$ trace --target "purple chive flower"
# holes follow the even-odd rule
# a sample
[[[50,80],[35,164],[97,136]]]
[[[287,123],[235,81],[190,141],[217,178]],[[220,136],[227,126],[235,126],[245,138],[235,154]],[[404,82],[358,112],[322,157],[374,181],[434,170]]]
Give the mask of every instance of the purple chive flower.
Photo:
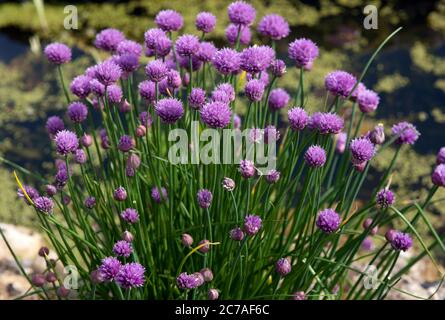
[[[90,274],[90,279],[93,284],[99,284],[104,282],[104,280],[100,271],[98,270],[93,270]]]
[[[420,135],[416,128],[413,124],[406,122],[401,122],[392,126],[392,134],[394,135],[398,135],[398,137],[396,141],[397,144],[408,144],[413,145],[417,140]]]
[[[118,149],[123,152],[127,152],[131,150],[134,146],[135,144],[133,138],[127,135],[123,135],[120,139],[118,145]]]
[[[336,135],[336,152],[340,154],[343,154],[346,148],[347,137],[347,133],[345,132],[341,132]]]
[[[127,193],[124,187],[120,186],[114,191],[113,195],[114,199],[118,201],[125,201],[127,197]]]
[[[185,272],[183,272],[178,276],[176,280],[178,288],[184,290],[189,289],[193,289],[199,286],[199,279],[195,276],[197,275],[190,275]]]
[[[160,117],[163,122],[169,124],[173,124],[183,116],[184,110],[182,104],[178,99],[172,98],[165,98],[158,101],[155,107],[156,114]]]
[[[219,291],[216,289],[211,288],[211,289],[208,290],[208,299],[211,300],[217,300],[219,297]]]
[[[309,121],[309,118],[307,112],[303,109],[299,107],[291,108],[288,112],[288,118],[290,125],[291,129],[296,131],[300,131],[304,129]]]
[[[96,79],[92,79],[89,84],[90,86],[91,92],[95,94],[96,96],[101,97],[105,94],[105,87],[100,81]],[[96,99],[96,103],[99,104],[99,103]],[[95,108],[98,109],[96,106],[95,104]]]
[[[269,77],[267,72],[262,72],[260,77],[259,80],[262,81],[265,86],[267,86],[269,83]],[[252,73],[247,73],[246,77],[247,81],[249,81],[256,78],[256,75],[250,74]]]
[[[397,232],[396,230],[390,229],[385,233],[385,238],[388,242],[392,242],[394,239]]]
[[[220,102],[227,105],[230,103],[230,98],[227,94],[227,93],[221,90],[218,90],[216,89],[212,92],[210,100],[213,102]]]
[[[44,52],[45,55],[50,62],[54,64],[59,65],[69,62],[71,59],[72,54],[70,48],[64,44],[60,43],[51,43],[45,47]]]
[[[214,101],[206,104],[202,107],[200,111],[201,119],[206,125],[212,128],[223,128],[229,125],[231,118],[231,111],[228,105],[224,103],[216,101]]]
[[[445,187],[445,164],[439,164],[434,170],[431,176],[432,182],[435,185],[439,187]]]
[[[264,46],[255,46],[249,47],[243,50],[240,57],[241,61],[241,66],[240,64],[241,69],[249,73],[255,74],[263,71],[267,69],[275,59],[275,51],[271,47],[262,45]]]
[[[112,103],[118,104],[119,103],[122,101],[123,95],[122,88],[121,90],[120,86],[113,84],[114,85],[110,85],[107,89],[107,94],[108,100]]]
[[[142,82],[138,85],[140,95],[149,102],[151,102],[155,101],[156,97],[155,96],[155,83],[151,81],[146,80]]]
[[[197,196],[197,200],[200,207],[205,209],[210,207],[212,200],[213,197],[211,192],[209,190],[205,189],[202,189],[198,191]]]
[[[117,63],[124,73],[124,78],[127,78],[129,73],[131,73],[135,71],[139,68],[139,57],[133,54],[123,54],[116,59],[116,63]]]
[[[172,46],[172,42],[169,38],[165,37],[162,37],[158,38],[155,44],[154,53],[156,55],[159,57],[165,57],[170,53]]]
[[[126,163],[126,170],[127,176],[134,176],[134,175],[136,171],[139,167],[141,163],[141,161],[138,155],[133,153],[128,156]]]
[[[240,60],[240,54],[236,51],[232,49],[226,48],[217,51],[214,55],[212,59],[212,63],[216,70],[223,75],[227,75],[235,72],[239,70],[241,61]]]
[[[88,113],[88,110],[86,105],[80,102],[73,102],[68,106],[68,110],[67,112],[68,116],[72,122],[76,123],[80,123],[84,121],[87,117]]]
[[[84,204],[86,208],[90,209],[94,208],[96,204],[96,200],[95,197],[91,196],[90,196],[85,199]]]
[[[35,200],[36,198],[40,196],[37,190],[34,188],[30,186],[24,185],[23,187],[26,193],[31,200]],[[24,194],[21,188],[20,187],[17,191],[17,195],[25,201],[28,205],[30,204]]]
[[[125,221],[130,224],[133,224],[139,221],[139,215],[136,209],[130,208],[128,208],[121,212],[121,218]]]
[[[168,86],[175,89],[180,88],[182,84],[182,80],[179,72],[175,70],[169,70],[166,75],[167,82]]]
[[[145,268],[141,264],[134,262],[128,263],[122,266],[119,271],[115,278],[116,283],[121,287],[127,289],[138,287],[142,287],[145,282]]]
[[[125,54],[132,55],[137,57],[141,56],[142,52],[142,46],[138,43],[134,41],[130,40],[124,40],[120,42],[119,43],[116,50],[119,55],[127,55]]]
[[[241,228],[237,227],[233,229],[231,229],[229,234],[230,238],[235,241],[242,241],[244,238],[244,233]]]
[[[334,232],[339,228],[341,221],[341,219],[339,215],[332,209],[326,209],[321,211],[320,211],[318,216],[316,222],[317,227],[326,233],[330,233]]]
[[[57,195],[57,188],[53,185],[46,185],[45,188],[46,193],[49,197],[53,197],[56,193]]]
[[[392,249],[402,251],[406,251],[411,248],[413,244],[413,240],[409,234],[398,231],[394,233],[391,243]]]
[[[86,163],[87,159],[86,153],[81,149],[77,149],[74,154],[75,162],[79,164],[83,164]]]
[[[286,107],[289,102],[290,98],[289,94],[283,89],[281,88],[276,88],[278,89],[274,89],[270,92],[268,104],[270,109],[275,111],[283,108]]]
[[[375,147],[373,143],[367,138],[356,138],[351,141],[350,144],[349,149],[350,147],[352,157],[351,160],[354,164],[359,164],[371,160],[375,154]]]
[[[364,229],[368,229],[372,224],[373,223],[373,219],[372,218],[368,218],[364,220],[363,225],[362,225]],[[378,226],[376,225],[370,230],[370,234],[373,235],[377,234],[378,230]]]
[[[209,33],[213,31],[216,25],[216,17],[212,13],[206,12],[201,12],[196,16],[195,25],[197,29],[197,30],[201,31],[204,33]]]
[[[153,60],[148,63],[145,69],[145,72],[150,81],[157,82],[159,82],[165,78],[167,74],[168,70],[168,69],[165,63],[160,60]]]
[[[125,38],[124,34],[120,31],[116,29],[110,28],[108,28],[103,30],[99,33],[96,36],[94,43],[95,46],[100,49],[111,52],[115,52],[117,50],[118,46],[121,42],[125,40]]]
[[[241,160],[239,168],[239,172],[240,172],[242,177],[247,179],[252,177],[255,175],[256,171],[255,167],[253,162],[249,160]]]
[[[91,78],[85,75],[81,75],[76,77],[72,80],[72,81],[70,85],[70,91],[79,98],[82,99],[87,97],[90,93],[91,92],[90,85]]]
[[[274,143],[280,139],[280,133],[275,126],[271,125],[268,125],[264,130],[264,141],[266,144],[273,143]]]
[[[243,1],[238,1],[231,3],[228,7],[228,15],[230,20],[233,24],[245,26],[250,26],[255,19],[256,15],[256,11],[253,6]]]
[[[96,79],[100,82],[105,86],[109,86],[115,83],[121,77],[122,73],[122,71],[120,67],[114,62],[110,60],[106,60],[96,66]]]
[[[377,109],[380,99],[377,93],[371,90],[366,89],[359,92],[357,97],[357,101],[360,109],[363,113],[369,113],[374,111]]]
[[[183,18],[178,12],[170,9],[166,10],[163,10],[158,13],[155,18],[155,22],[157,26],[163,30],[168,32],[173,31],[177,31],[181,29],[184,23]]]
[[[278,77],[282,77],[286,72],[286,65],[284,61],[280,59],[275,59],[277,60],[273,61],[270,67],[270,70],[273,76]]]
[[[78,139],[75,133],[67,130],[63,130],[58,132],[55,136],[54,140],[55,140],[57,152],[61,155],[64,156],[68,155],[69,153],[73,153],[78,149],[79,145]]]
[[[193,244],[193,240],[192,236],[186,233],[182,234],[181,238],[181,242],[185,247],[189,247]]]
[[[270,184],[273,184],[277,182],[280,178],[280,172],[274,169],[268,171],[266,176],[265,177],[266,181]]]
[[[383,124],[378,124],[369,134],[369,138],[371,141],[373,143],[377,145],[383,144],[385,140],[385,137],[384,128]]]
[[[302,38],[301,39],[297,39],[291,43],[290,42],[288,52],[290,58],[295,61],[297,67],[299,68],[310,67],[318,56],[319,52],[317,45],[312,41],[308,39]]]
[[[344,126],[344,121],[341,117],[334,113],[327,113],[315,112],[311,117],[307,126],[311,129],[316,129],[322,134],[336,134],[340,133]]]
[[[102,148],[107,149],[110,147],[109,140],[107,133],[105,129],[102,129],[100,132],[101,144]]]
[[[334,71],[330,73],[325,77],[325,84],[326,90],[328,90],[332,95],[336,96],[340,96],[346,98],[350,93],[354,86],[357,81],[355,77],[349,73],[342,71]]]
[[[441,147],[436,157],[436,163],[437,165],[441,164],[445,164],[445,147]]]
[[[289,24],[282,16],[275,14],[270,14],[263,17],[260,21],[258,25],[258,32],[262,35],[270,38],[274,40],[279,40],[284,38],[288,36],[290,32]]]
[[[256,234],[261,229],[262,225],[262,220],[259,216],[255,215],[247,215],[244,220],[243,230],[247,235],[252,236]]]
[[[306,296],[304,292],[302,291],[298,291],[293,293],[292,300],[306,300]]]
[[[50,135],[55,135],[60,131],[64,130],[65,128],[63,121],[60,117],[56,116],[50,116],[47,120],[46,124],[46,128]]]
[[[368,89],[366,87],[362,82],[359,82],[354,90],[351,94],[350,99],[352,101],[357,101],[357,99],[360,93]]]
[[[216,90],[223,91],[228,97],[230,101],[234,101],[235,99],[235,91],[232,85],[228,83],[220,83],[216,88]]]
[[[157,203],[161,203],[163,201],[167,201],[168,199],[167,190],[163,187],[161,187],[161,193],[160,193],[158,188],[157,187],[153,187],[151,190],[151,196],[153,200]],[[161,195],[162,192],[162,197]]]
[[[201,109],[205,103],[206,98],[206,94],[204,90],[200,88],[192,88],[191,92],[188,98],[189,104],[190,107],[194,109]]]
[[[34,274],[31,279],[32,284],[37,287],[43,287],[45,285],[46,281],[45,276],[42,274]]]
[[[255,102],[261,101],[262,98],[264,93],[265,87],[262,81],[255,79],[251,79],[253,80],[248,81],[245,87],[245,93],[247,97],[250,101]]]
[[[395,203],[395,197],[394,193],[390,190],[386,188],[379,191],[376,196],[376,201],[379,207],[382,209],[388,208],[390,206]]]
[[[83,147],[84,146],[86,148],[90,147],[92,145],[93,141],[93,140],[92,136],[88,134],[84,134],[81,138],[80,141]]]
[[[292,268],[291,267],[290,259],[288,258],[280,258],[276,263],[275,265],[275,269],[278,274],[283,277],[290,273]]]
[[[233,179],[226,177],[224,179],[223,177],[222,185],[225,190],[230,192],[234,190],[235,186],[235,183]]]
[[[126,241],[122,240],[118,241],[117,241],[113,247],[113,252],[116,256],[128,258],[131,254],[132,252],[132,248],[131,244]]]
[[[201,41],[199,50],[195,54],[196,58],[201,61],[204,62],[210,62],[212,59],[217,50],[217,49],[212,42],[202,42]]]
[[[234,113],[233,120],[233,124],[235,129],[240,129],[241,127],[241,119],[239,115],[235,114]]]
[[[189,57],[193,55],[197,52],[199,51],[200,47],[199,38],[194,35],[185,34],[185,35],[180,36],[176,41],[176,50],[179,56],[185,57]]]
[[[225,35],[227,40],[231,46],[235,45],[238,38],[238,34],[239,26],[238,26],[234,24],[229,24],[227,28],[225,30]],[[239,43],[242,45],[248,45],[251,41],[251,32],[249,27],[247,26],[241,26],[240,32]]]
[[[255,143],[259,143],[263,138],[263,130],[259,128],[253,128],[249,129],[249,141]]]
[[[362,249],[366,251],[370,251],[374,249],[374,244],[372,238],[368,236],[368,237],[365,238],[362,243]]]
[[[207,253],[210,249],[210,247],[208,243],[209,243],[209,240],[205,239],[201,240],[198,244],[198,246],[205,244],[204,246],[200,247],[199,251],[203,253]]]
[[[325,150],[321,147],[317,145],[314,145],[309,147],[304,156],[305,162],[311,167],[321,167],[325,164],[326,160],[326,154]]]
[[[202,61],[199,59],[194,55],[192,56],[191,57],[192,64],[191,67],[193,69],[190,69],[190,62],[189,57],[186,57],[178,56],[179,66],[188,71],[196,71],[200,69],[202,65]]]
[[[117,258],[113,257],[107,257],[102,260],[102,263],[98,269],[104,281],[111,281],[115,279],[121,268],[121,263]]]
[[[34,199],[33,200],[36,208],[40,211],[47,214],[51,214],[53,210],[54,206],[54,204],[51,198],[50,198],[42,196]]]
[[[158,28],[153,28],[148,30],[144,33],[144,39],[146,48],[152,50],[155,52],[159,42],[161,38],[162,39],[167,38],[166,32]]]
[[[119,106],[119,112],[124,113],[130,112],[132,108],[130,103],[125,99],[124,99],[120,101]]]

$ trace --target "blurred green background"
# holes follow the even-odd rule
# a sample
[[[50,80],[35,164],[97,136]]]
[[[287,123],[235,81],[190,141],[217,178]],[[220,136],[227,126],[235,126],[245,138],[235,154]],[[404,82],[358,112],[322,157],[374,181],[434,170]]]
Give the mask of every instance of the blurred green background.
[[[251,2],[257,10],[257,21],[268,12],[282,14],[290,23],[292,32],[289,38],[279,42],[277,46],[279,57],[287,59],[287,43],[298,37],[313,38],[320,47],[321,52],[313,70],[307,77],[308,87],[311,91],[308,102],[309,109],[316,110],[324,100],[323,82],[325,74],[337,68],[344,69],[358,75],[369,57],[381,41],[400,25],[403,29],[382,52],[370,69],[363,83],[381,95],[381,104],[374,118],[366,120],[365,131],[381,121],[386,124],[387,131],[394,122],[405,119],[415,123],[422,135],[414,148],[405,150],[397,166],[392,185],[401,200],[409,201],[425,195],[437,150],[444,145],[445,99],[445,0],[431,1],[386,1],[324,0],[316,1],[256,0]],[[41,53],[43,47],[50,41],[62,41],[74,48],[74,61],[65,67],[65,76],[70,80],[101,55],[92,46],[95,32],[107,27],[122,29],[128,38],[143,42],[143,32],[154,25],[154,17],[159,10],[169,8],[177,9],[184,17],[185,27],[181,32],[194,33],[194,18],[199,11],[211,11],[218,17],[217,30],[208,36],[220,47],[224,45],[224,30],[228,23],[226,10],[229,0],[85,1],[35,1],[3,1],[0,6],[0,156],[11,160],[34,172],[50,175],[53,169],[50,144],[44,125],[48,114],[64,115],[65,106],[63,96],[58,89],[55,71],[45,60]],[[0,201],[0,221],[30,225],[34,224],[33,213],[16,198],[16,187],[9,167],[0,163],[0,182],[2,186]],[[373,3],[378,9],[378,30],[363,29],[363,7]],[[79,18],[79,30],[63,29],[64,5],[76,5]],[[432,207],[433,220],[439,229],[445,229],[443,201],[445,194],[442,187]],[[388,165],[393,151],[387,150],[374,163],[367,185],[372,186],[379,177],[379,173]],[[277,83],[292,93],[296,90],[296,69],[288,68],[288,74]],[[265,40],[259,38],[253,25],[253,44]]]

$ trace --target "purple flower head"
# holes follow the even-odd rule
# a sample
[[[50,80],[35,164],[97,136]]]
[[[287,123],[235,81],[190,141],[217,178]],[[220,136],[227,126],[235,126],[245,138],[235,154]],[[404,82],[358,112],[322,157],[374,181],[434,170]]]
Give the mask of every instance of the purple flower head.
[[[263,82],[257,79],[253,79],[249,81],[248,81],[245,87],[245,93],[247,97],[250,101],[255,102],[261,101],[262,98],[264,93],[265,87]]]
[[[369,113],[374,111],[377,109],[380,99],[377,93],[371,90],[365,89],[358,93],[357,100],[360,110],[364,113]]]
[[[44,52],[45,55],[50,62],[54,64],[59,65],[69,62],[71,59],[72,54],[70,48],[64,44],[60,43],[51,43],[45,47]]]
[[[75,162],[79,164],[83,164],[87,161],[87,157],[85,152],[81,149],[77,149],[74,154]]]
[[[117,258],[113,257],[107,257],[102,260],[102,263],[98,269],[104,281],[111,281],[115,279],[121,268],[121,263]]]
[[[313,64],[314,60],[318,57],[319,53],[318,47],[312,40],[301,38],[302,39],[297,39],[291,43],[290,42],[288,52],[290,58],[295,61],[297,67],[299,68],[306,67]]]
[[[231,22],[236,25],[249,26],[254,22],[256,15],[256,11],[253,6],[243,1],[237,1],[232,3],[228,7],[228,15]]]
[[[262,72],[260,77],[259,80],[264,83],[265,88],[269,83],[269,76],[267,72]],[[249,81],[256,78],[256,75],[250,74],[252,73],[247,73],[246,77],[247,81]]]
[[[296,291],[298,292],[294,292],[293,295],[292,300],[306,300],[306,296],[304,292],[302,291]]]
[[[274,169],[268,171],[266,176],[265,177],[266,181],[270,184],[273,184],[277,182],[280,178],[280,172]]]
[[[275,51],[271,47],[262,45],[264,46],[255,46],[249,47],[243,50],[240,57],[241,61],[241,66],[240,64],[241,69],[249,73],[255,74],[263,71],[267,69],[275,59]]]
[[[252,236],[258,233],[262,226],[262,220],[259,216],[255,215],[247,215],[244,220],[243,230],[247,235]]]
[[[368,237],[365,238],[362,243],[362,249],[366,251],[370,251],[374,249],[374,244],[372,238],[368,236]]]
[[[116,50],[119,55],[127,55],[125,54],[132,55],[137,57],[141,56],[142,52],[142,46],[138,43],[134,41],[130,40],[124,40],[120,42],[119,43]]]
[[[212,59],[217,50],[213,43],[211,42],[202,42],[201,41],[199,50],[195,53],[196,58],[201,61],[204,62],[210,62]]]
[[[255,175],[256,171],[255,167],[253,162],[249,160],[241,160],[239,168],[239,172],[240,172],[242,177],[247,179],[252,177]]]
[[[230,102],[235,100],[235,91],[232,85],[228,83],[220,83],[216,88],[216,90],[223,91],[228,97]]]
[[[280,258],[276,263],[275,265],[275,269],[278,274],[283,277],[290,273],[292,268],[291,267],[290,259],[288,258]]]
[[[186,233],[182,234],[181,238],[181,242],[185,247],[189,247],[193,244],[193,240],[192,236]]]
[[[349,146],[351,153],[352,156],[351,161],[355,164],[359,164],[371,160],[375,154],[375,147],[373,143],[367,138],[356,138],[351,141]]]
[[[116,59],[116,62],[126,75],[137,70],[139,66],[139,57],[133,54],[123,54]]]
[[[125,40],[125,38],[124,34],[120,31],[116,29],[110,28],[108,28],[103,30],[99,33],[96,36],[94,43],[95,46],[100,49],[111,52],[115,52],[117,50],[118,46],[121,42]]]
[[[205,209],[210,207],[212,200],[213,197],[211,192],[209,190],[205,189],[202,189],[197,192],[197,200],[200,207]]]
[[[398,135],[398,137],[396,141],[397,144],[408,144],[413,145],[417,140],[420,135],[416,128],[413,124],[406,122],[401,122],[392,126],[392,134],[394,135]]]
[[[216,25],[216,17],[212,13],[206,12],[201,12],[196,16],[195,25],[197,29],[197,30],[201,31],[204,33],[209,33],[214,30],[214,29]]]
[[[168,40],[166,33],[162,30],[158,28],[154,28],[147,30],[144,35],[145,45],[147,49],[153,50],[153,54],[156,50],[157,46],[159,46],[158,43],[161,40],[159,39],[163,39],[167,38]]]
[[[326,233],[330,233],[335,232],[339,228],[341,221],[341,219],[339,215],[332,209],[326,209],[321,211],[320,211],[318,216],[316,222],[317,227]]]
[[[411,236],[409,234],[398,231],[394,233],[391,243],[391,246],[396,250],[402,251],[406,251],[412,247],[413,243]]]
[[[93,139],[91,135],[85,133],[81,138],[80,141],[83,147],[84,146],[86,148],[90,147],[92,145],[93,141]]]
[[[262,35],[270,38],[274,40],[279,40],[284,38],[288,36],[290,31],[289,25],[287,21],[281,16],[276,14],[271,14],[264,16],[261,20],[258,25],[258,32]]]
[[[208,299],[211,300],[217,300],[219,297],[219,291],[216,289],[212,288],[208,290]]]
[[[199,279],[194,274],[190,275],[185,272],[183,272],[178,276],[176,280],[178,288],[184,290],[189,289],[193,289],[199,286]]]
[[[98,270],[93,270],[90,274],[90,279],[93,284],[98,284],[104,282],[104,280],[100,271]]]
[[[336,135],[336,152],[340,154],[343,154],[346,148],[347,138],[347,133],[345,132],[341,132]]]
[[[383,124],[378,124],[369,134],[369,138],[371,141],[373,143],[377,145],[378,144],[383,144],[385,140],[385,135],[384,128]]]
[[[141,163],[140,157],[137,154],[131,153],[127,159],[126,164],[126,169],[128,170],[132,170],[134,171],[138,169]]]
[[[200,44],[199,39],[194,35],[187,34],[180,36],[176,41],[176,50],[179,56],[188,57],[193,55],[197,52],[198,52],[200,48]]]
[[[101,97],[105,94],[105,87],[99,80],[95,79],[91,79],[90,83],[89,83],[91,91],[91,92],[95,94],[96,96]],[[95,106],[97,105],[93,106],[97,109],[99,109]],[[98,103],[96,99],[96,103],[99,104],[99,101]]]
[[[201,120],[208,126],[212,128],[223,128],[229,125],[231,118],[231,111],[228,105],[222,102],[217,101],[213,101],[205,104],[200,110]]]
[[[47,214],[51,214],[53,210],[54,206],[54,204],[51,198],[42,196],[40,197],[38,197],[33,200],[36,208],[40,211]]]
[[[131,150],[134,146],[135,144],[133,138],[127,135],[124,135],[120,137],[118,145],[118,149],[123,152],[127,152]]]
[[[79,145],[78,139],[75,133],[67,130],[63,130],[58,132],[55,136],[54,140],[55,140],[57,152],[61,155],[64,156],[68,155],[69,153],[73,153],[78,149]]]
[[[178,59],[180,66],[188,71],[193,70],[191,71],[196,71],[200,69],[202,65],[202,61],[198,59],[199,58],[195,55],[194,55],[192,56],[191,57],[191,63],[192,61],[191,68],[193,69],[190,69],[190,62],[189,57],[186,57],[178,56]]]
[[[31,280],[32,284],[36,287],[42,287],[44,286],[46,282],[45,275],[41,274],[33,274]]]
[[[239,43],[242,45],[248,45],[251,41],[251,32],[249,27],[247,26],[242,26],[240,27],[234,24],[229,24],[227,28],[225,30],[225,35],[227,40],[231,46],[235,46],[238,36],[238,31],[241,27],[240,32]]]
[[[445,164],[445,147],[441,147],[436,157],[436,163],[437,165],[441,164]]]
[[[127,196],[127,193],[124,187],[120,186],[114,191],[113,195],[114,199],[118,201],[122,201],[126,200]]]
[[[142,97],[148,101],[151,102],[155,101],[155,83],[151,81],[146,80],[142,82],[141,82],[138,87],[139,88],[139,92]]]
[[[240,129],[241,127],[241,119],[239,115],[235,114],[234,113],[233,120],[233,124],[235,129]]]
[[[70,91],[79,98],[82,99],[87,97],[91,91],[90,86],[90,84],[91,78],[85,75],[81,75],[76,77],[75,77],[72,81],[70,85]]]
[[[278,110],[283,108],[287,106],[289,102],[290,98],[289,94],[283,89],[281,88],[276,88],[278,89],[274,89],[270,92],[268,104],[270,109],[273,110]]]
[[[364,220],[363,225],[362,225],[364,229],[368,229],[372,224],[373,223],[373,219],[372,218],[368,218]],[[376,225],[370,230],[370,234],[373,235],[377,234],[378,230],[378,226]]]
[[[288,119],[292,130],[299,131],[303,130],[306,126],[309,120],[309,118],[307,112],[303,109],[299,107],[294,107],[288,111]]]
[[[366,86],[361,82],[359,82],[354,90],[351,94],[350,99],[353,101],[357,101],[358,96],[364,91],[367,90]]]
[[[128,258],[131,254],[132,252],[132,248],[131,244],[126,241],[122,240],[118,241],[117,241],[113,247],[113,252],[116,256]]]
[[[264,141],[266,144],[273,143],[274,143],[279,140],[280,136],[280,133],[275,126],[271,125],[268,125],[264,130]]]
[[[165,78],[167,74],[168,70],[168,69],[165,63],[160,60],[153,60],[148,63],[145,69],[145,72],[150,81],[157,82],[159,82]]]
[[[48,185],[45,186],[45,189],[46,193],[49,197],[53,197],[56,193],[57,195],[57,188],[53,185],[48,184]]]
[[[119,106],[119,112],[123,113],[127,113],[131,111],[132,109],[131,104],[125,99],[124,99],[120,101]]]
[[[224,179],[223,177],[222,185],[225,190],[231,192],[229,191],[233,191],[235,187],[235,183],[233,179],[226,177]]]
[[[307,126],[311,129],[316,129],[322,134],[336,134],[340,133],[344,126],[344,120],[338,115],[334,113],[327,113],[315,112],[311,117]]]
[[[87,118],[88,112],[86,105],[80,102],[73,102],[68,106],[68,110],[67,112],[68,116],[72,122],[76,123],[80,123],[84,121]]]
[[[385,209],[392,205],[395,201],[395,197],[394,193],[390,190],[386,188],[379,191],[376,196],[376,201],[378,205],[381,209]]]
[[[305,162],[311,167],[321,167],[325,164],[326,160],[326,154],[325,150],[321,147],[317,145],[314,145],[309,147],[304,156]]]
[[[180,88],[182,84],[182,80],[179,72],[175,70],[169,70],[166,75],[167,82],[168,86],[175,89]]]
[[[432,182],[435,185],[439,187],[445,187],[445,164],[439,164],[434,170],[431,176]]]
[[[182,104],[178,99],[172,98],[165,98],[158,101],[155,107],[156,114],[160,117],[163,122],[169,124],[173,124],[183,116],[184,110]]]
[[[90,209],[94,208],[96,204],[96,200],[95,197],[91,196],[90,196],[85,199],[84,204],[86,208]]]
[[[33,200],[40,196],[37,190],[34,188],[30,186],[24,185],[23,187],[26,193],[31,200]],[[18,196],[23,199],[29,205],[30,205],[21,188],[18,188],[17,193]]]
[[[121,77],[122,73],[122,71],[120,67],[114,62],[110,60],[105,60],[105,61],[97,65],[95,75],[96,73],[96,79],[100,82],[105,86],[109,86],[116,82]]]
[[[247,130],[249,130],[249,135],[248,137],[250,142],[256,143],[260,143],[260,142],[263,138],[263,133],[264,133],[262,129],[258,128],[252,128]]]
[[[130,263],[127,263],[120,268],[119,272],[115,278],[117,284],[121,287],[127,289],[138,287],[142,287],[145,282],[145,268],[141,264],[134,262]]]
[[[168,32],[173,31],[177,31],[181,29],[184,23],[183,18],[178,12],[170,9],[166,10],[163,10],[159,12],[155,18],[155,22],[157,26],[163,30]]]
[[[278,77],[282,77],[286,72],[286,65],[284,61],[279,59],[275,59],[277,60],[273,61],[270,67],[270,70],[273,76]]]
[[[355,77],[349,73],[342,71],[334,71],[330,73],[325,77],[325,86],[328,91],[333,95],[338,96],[345,98],[349,95],[354,86],[357,81]]]
[[[231,239],[235,241],[242,241],[244,238],[244,233],[241,228],[237,227],[233,229],[231,229],[229,234]]]
[[[110,147],[109,139],[107,133],[105,129],[102,129],[100,132],[101,144],[102,148],[107,149]]]
[[[139,215],[136,209],[130,208],[128,208],[121,212],[121,218],[125,221],[130,224],[133,224],[139,221]]]
[[[236,51],[232,49],[226,48],[217,51],[214,55],[212,59],[212,63],[216,70],[223,75],[227,75],[235,72],[239,70],[241,61],[240,58],[240,54]]]
[[[202,108],[205,103],[206,99],[206,94],[204,90],[200,88],[192,88],[191,92],[188,98],[190,108],[197,109],[197,110]]]
[[[151,196],[153,200],[157,203],[161,203],[163,201],[167,201],[168,199],[167,190],[163,187],[161,187],[161,194],[156,186],[151,189]],[[161,195],[162,192],[162,197]]]
[[[50,135],[55,135],[60,131],[64,130],[65,128],[63,121],[60,117],[56,116],[50,116],[47,120],[46,124],[46,128]]]
[[[390,229],[385,233],[385,238],[388,242],[392,242],[394,239],[397,232],[396,230]]]
[[[230,98],[227,94],[227,93],[221,90],[219,90],[215,89],[212,93],[210,100],[213,102],[220,102],[227,105],[230,103]]]

